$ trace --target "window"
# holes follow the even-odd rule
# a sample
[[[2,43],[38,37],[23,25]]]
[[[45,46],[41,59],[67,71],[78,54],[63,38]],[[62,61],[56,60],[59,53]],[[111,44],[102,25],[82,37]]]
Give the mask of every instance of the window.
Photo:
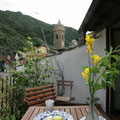
[[[56,34],[56,39],[58,39],[58,34]]]
[[[62,34],[62,38],[63,40],[63,36]]]

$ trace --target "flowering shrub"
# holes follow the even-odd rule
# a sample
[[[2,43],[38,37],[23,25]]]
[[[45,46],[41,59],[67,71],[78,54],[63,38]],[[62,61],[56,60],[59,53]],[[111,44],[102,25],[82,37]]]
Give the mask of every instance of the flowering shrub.
[[[117,54],[114,53],[120,52],[120,50],[118,50],[119,46],[114,50],[111,48],[110,52],[106,51],[105,50],[106,54],[104,57],[100,57],[96,54],[94,54],[94,46],[95,40],[92,35],[93,34],[88,34],[90,35],[86,35],[86,41],[88,57],[88,61],[89,61],[88,63],[89,65],[85,67],[84,68],[84,72],[81,73],[86,80],[89,87],[90,96],[94,96],[95,92],[98,90],[106,88],[106,86],[113,87],[111,88],[115,89],[115,84],[114,82],[116,78],[116,76],[119,72],[118,66],[120,62],[119,57]],[[113,61],[115,62],[112,62]]]
[[[22,112],[23,114],[26,109],[26,105],[24,101],[25,92],[25,88],[35,87],[51,83],[51,80],[50,82],[45,79],[49,78],[53,74],[54,70],[50,63],[51,63],[50,59],[48,59],[45,55],[44,57],[40,51],[39,55],[35,50],[36,50],[35,47],[31,41],[31,38],[29,37],[27,37],[27,46],[24,50],[26,54],[25,57],[20,50],[18,53],[20,57],[19,59],[22,60],[26,60],[26,62],[24,64],[24,70],[22,71],[17,71],[16,69],[11,71],[12,73],[12,78],[14,82],[14,86],[13,90],[15,91],[14,97],[17,98],[15,102],[14,100],[14,104],[18,104],[17,109],[20,110],[21,114],[20,116],[22,117]],[[15,62],[15,64],[16,66],[18,62],[19,64],[19,60]]]

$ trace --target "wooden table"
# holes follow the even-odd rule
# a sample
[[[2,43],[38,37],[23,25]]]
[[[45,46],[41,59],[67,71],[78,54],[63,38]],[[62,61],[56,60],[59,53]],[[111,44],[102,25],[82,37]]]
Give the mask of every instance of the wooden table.
[[[88,106],[86,105],[84,106],[56,106],[55,105],[54,110],[59,110],[64,111],[72,115],[74,119],[75,120],[79,120],[83,117],[87,115],[88,110]],[[46,111],[46,108],[41,106],[31,106],[33,107],[29,107],[29,108],[21,120],[33,120],[34,117],[38,114]],[[106,117],[106,120],[111,120],[107,118],[108,117],[102,114],[97,110],[99,116],[103,116]]]

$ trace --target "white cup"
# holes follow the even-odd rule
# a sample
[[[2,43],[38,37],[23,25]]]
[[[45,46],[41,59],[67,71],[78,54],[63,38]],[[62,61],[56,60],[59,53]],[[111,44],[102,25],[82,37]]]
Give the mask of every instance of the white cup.
[[[54,100],[48,99],[50,100],[46,100],[45,103],[47,112],[48,111],[52,111],[53,109],[54,104]]]

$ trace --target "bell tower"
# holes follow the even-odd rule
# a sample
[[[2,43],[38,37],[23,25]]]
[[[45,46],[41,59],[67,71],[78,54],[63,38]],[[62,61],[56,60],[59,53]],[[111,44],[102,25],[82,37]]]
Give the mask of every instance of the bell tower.
[[[53,41],[54,49],[63,49],[65,46],[65,29],[63,23],[62,25],[60,19],[56,25],[55,25],[54,29],[53,33],[54,31],[54,40]]]

